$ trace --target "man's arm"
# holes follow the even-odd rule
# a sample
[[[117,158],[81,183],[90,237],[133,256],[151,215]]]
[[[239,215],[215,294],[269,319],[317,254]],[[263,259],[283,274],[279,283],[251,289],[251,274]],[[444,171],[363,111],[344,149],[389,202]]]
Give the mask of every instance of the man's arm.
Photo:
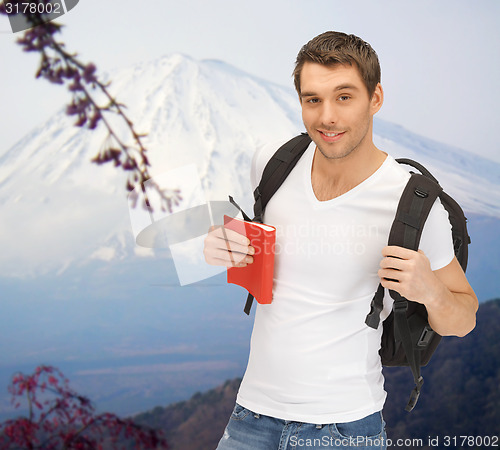
[[[381,283],[385,288],[394,290],[409,300],[424,304],[427,310],[430,324],[434,331],[441,335],[447,335],[464,336],[474,329],[476,321],[476,314],[478,307],[477,297],[469,284],[461,267],[455,257],[449,265],[432,272],[429,260],[421,249],[417,252],[402,247],[392,246],[385,246],[382,252],[383,257],[378,274],[381,279]]]

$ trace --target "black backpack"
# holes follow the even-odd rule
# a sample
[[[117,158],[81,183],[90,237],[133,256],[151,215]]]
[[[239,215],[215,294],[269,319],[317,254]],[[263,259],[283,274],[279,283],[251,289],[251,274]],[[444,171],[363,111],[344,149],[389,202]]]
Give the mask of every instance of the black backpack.
[[[407,159],[397,159],[398,163],[410,165],[419,170],[420,174],[412,173],[400,199],[393,224],[389,233],[388,245],[395,245],[417,250],[425,221],[435,201],[438,196],[448,213],[452,228],[452,233],[455,255],[465,273],[467,264],[469,237],[464,213],[456,201],[443,191],[438,182],[425,167],[414,161]],[[429,325],[425,305],[407,300],[395,291],[389,290],[390,294],[394,301],[392,313],[384,320],[380,353],[382,364],[386,366],[410,366],[416,385],[411,394],[410,399],[405,409],[410,412],[416,405],[423,382],[419,367],[426,366],[442,338]],[[266,205],[274,194],[282,184],[311,142],[310,138],[305,132],[281,146],[271,158],[265,168],[260,182],[254,193],[254,221],[261,222]],[[366,318],[366,324],[374,329],[378,328],[383,307],[384,289],[380,284],[371,303],[371,309]],[[246,314],[250,313],[253,297],[249,293],[244,310]],[[251,219],[244,214],[245,221]]]

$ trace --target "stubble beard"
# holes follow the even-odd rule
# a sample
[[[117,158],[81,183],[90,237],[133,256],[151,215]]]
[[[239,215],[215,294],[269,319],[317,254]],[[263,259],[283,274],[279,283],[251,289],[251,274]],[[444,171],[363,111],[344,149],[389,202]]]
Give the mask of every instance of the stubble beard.
[[[342,159],[348,156],[356,150],[358,146],[350,147],[337,154],[329,154],[322,148],[322,144],[318,143],[320,142],[314,142],[316,143],[316,147],[323,156],[325,159],[332,160],[337,160]]]
[[[355,142],[339,142],[339,144],[346,145],[347,147],[338,150],[338,153],[334,153],[328,152],[327,148],[328,144],[327,144],[321,140],[321,136],[318,136],[315,141],[316,147],[325,159],[330,160],[338,160],[343,159],[349,156],[358,150],[365,140],[368,134],[369,130],[369,125],[367,125],[360,138]],[[347,134],[342,139],[350,138],[351,129],[347,129],[344,132]],[[331,146],[335,149],[335,144]],[[310,136],[315,134],[309,133]]]
[[[348,144],[347,148],[343,148],[337,149],[337,153],[332,153],[331,149],[335,149],[335,144],[331,144],[329,145],[321,140],[321,136],[319,136],[314,140],[316,147],[325,159],[330,160],[339,160],[347,157],[356,151],[361,141],[354,145],[347,143]],[[347,134],[350,131],[346,129],[345,133]],[[344,139],[348,136],[343,136]]]

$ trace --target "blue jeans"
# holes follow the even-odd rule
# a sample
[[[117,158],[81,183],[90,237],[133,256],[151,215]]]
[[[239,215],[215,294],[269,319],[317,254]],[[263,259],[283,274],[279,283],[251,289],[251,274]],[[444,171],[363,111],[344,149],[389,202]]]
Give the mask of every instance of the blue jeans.
[[[356,421],[345,423],[335,423],[324,425],[320,425],[277,419],[272,417],[256,414],[236,403],[228,424],[216,450],[273,450],[348,449],[354,448],[361,449],[386,449],[386,441],[385,424],[380,411]]]

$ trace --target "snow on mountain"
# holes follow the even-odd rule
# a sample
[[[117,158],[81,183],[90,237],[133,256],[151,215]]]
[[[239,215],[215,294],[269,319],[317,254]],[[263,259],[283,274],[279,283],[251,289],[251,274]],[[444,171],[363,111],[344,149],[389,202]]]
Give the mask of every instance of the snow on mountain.
[[[151,62],[138,64],[112,74],[111,92],[124,104],[138,131],[149,133],[144,143],[148,149],[152,176],[159,176],[172,169],[191,164],[196,166],[207,200],[226,200],[229,193],[247,210],[251,210],[251,196],[248,178],[250,162],[255,149],[264,143],[291,137],[303,129],[298,101],[294,91],[247,74],[221,61],[196,61],[184,55],[174,54]],[[131,255],[139,257],[153,255],[152,251],[136,246],[132,235],[123,173],[111,166],[91,164],[90,160],[99,150],[107,135],[103,127],[93,132],[72,126],[74,119],[66,116],[63,109],[0,156],[0,243],[1,247],[0,268],[5,276],[25,276],[62,271],[70,265],[124,258]],[[378,119],[375,124],[375,139],[380,148],[396,156],[406,156],[420,161],[430,169],[448,192],[457,198],[467,211],[500,218],[500,164],[430,140]]]

